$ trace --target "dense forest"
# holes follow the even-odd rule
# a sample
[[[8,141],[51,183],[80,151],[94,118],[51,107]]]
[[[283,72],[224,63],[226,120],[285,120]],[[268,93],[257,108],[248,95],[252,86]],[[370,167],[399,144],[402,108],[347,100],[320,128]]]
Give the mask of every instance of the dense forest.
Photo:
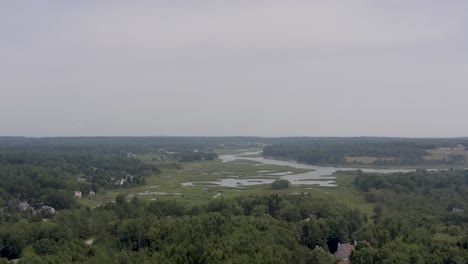
[[[373,157],[376,159],[372,163],[376,165],[416,165],[427,164],[431,165],[439,163],[446,164],[464,164],[466,158],[461,155],[453,155],[449,160],[429,161],[423,157],[429,155],[428,150],[440,148],[453,148],[467,145],[468,139],[464,138],[452,139],[421,139],[385,138],[297,138],[299,139],[279,142],[264,147],[262,155],[274,157],[290,159],[309,164],[342,164],[349,163],[346,158],[349,157]],[[463,153],[465,153],[465,148],[463,147]]]
[[[384,226],[386,230],[379,234],[377,244],[384,245],[392,245],[401,258],[400,263],[466,263],[468,259],[468,214],[466,209],[468,205],[468,170],[429,171],[419,170],[414,172],[404,173],[396,173],[390,176],[358,172],[354,182],[357,188],[365,193],[365,198],[367,202],[375,204],[374,214],[375,224]],[[444,251],[449,252],[450,258],[443,257]],[[424,258],[429,251],[433,257]],[[393,253],[389,251],[382,256]],[[463,238],[457,241],[454,237]],[[455,249],[456,245],[460,249]],[[359,251],[354,255],[358,255]]]
[[[70,137],[44,138],[6,137],[0,137],[0,152],[27,152],[44,153],[48,152],[55,153],[71,153],[86,154],[90,153],[103,154],[113,154],[123,151],[136,154],[155,153],[163,150],[169,152],[184,152],[196,150],[209,152],[216,148],[233,147],[244,148],[258,146],[268,139],[249,137],[78,137],[74,138]]]

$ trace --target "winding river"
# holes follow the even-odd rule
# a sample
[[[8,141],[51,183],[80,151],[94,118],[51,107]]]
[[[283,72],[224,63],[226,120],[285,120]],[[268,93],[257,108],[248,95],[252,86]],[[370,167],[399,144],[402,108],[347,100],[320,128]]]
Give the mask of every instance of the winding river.
[[[228,162],[237,161],[241,162],[246,160],[256,162],[260,164],[277,165],[310,170],[310,171],[298,174],[282,173],[275,173],[259,172],[259,178],[244,178],[240,179],[233,176],[214,181],[198,182],[190,182],[180,183],[184,186],[192,186],[196,185],[205,186],[209,186],[238,187],[262,184],[271,184],[276,178],[260,178],[262,175],[279,176],[278,178],[285,179],[294,185],[316,185],[328,187],[333,187],[337,186],[333,174],[339,170],[343,171],[348,170],[355,171],[360,169],[356,168],[336,167],[317,166],[305,164],[289,161],[285,161],[265,158],[263,157],[249,157],[256,154],[261,154],[258,152],[251,152],[234,155],[220,155],[219,158],[224,162]],[[380,169],[360,168],[363,172],[376,173],[385,173],[404,172],[415,171],[411,169]]]

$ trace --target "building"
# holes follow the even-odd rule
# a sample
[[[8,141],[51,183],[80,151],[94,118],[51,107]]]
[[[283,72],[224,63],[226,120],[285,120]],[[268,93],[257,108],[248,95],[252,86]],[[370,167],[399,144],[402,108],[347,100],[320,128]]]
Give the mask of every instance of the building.
[[[459,208],[453,207],[451,212],[458,213],[464,212],[464,209],[463,208]]]
[[[335,251],[335,255],[339,261],[348,261],[351,254],[354,250],[354,246],[352,244],[348,243],[346,243],[342,244],[338,243],[338,247],[336,253]]]
[[[82,196],[82,195],[81,191],[75,191],[74,194],[75,198],[81,198]]]
[[[41,209],[42,212],[47,214],[52,215],[56,214],[56,212],[55,208],[48,206],[42,206]]]
[[[20,211],[30,210],[34,210],[34,208],[27,202],[23,202],[19,203],[18,207]]]

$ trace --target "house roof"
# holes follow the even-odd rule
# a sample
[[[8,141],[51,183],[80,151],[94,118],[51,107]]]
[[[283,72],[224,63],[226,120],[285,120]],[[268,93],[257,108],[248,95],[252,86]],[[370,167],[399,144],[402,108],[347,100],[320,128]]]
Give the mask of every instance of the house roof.
[[[343,260],[348,259],[354,249],[354,246],[349,243],[343,243],[345,244],[340,244],[336,252],[335,251],[335,255],[339,260]]]
[[[464,212],[464,209],[462,208],[454,208],[456,207],[452,208],[452,212]]]
[[[30,207],[31,206],[27,203],[29,202],[21,202],[20,204],[19,202],[19,207],[22,208]]]

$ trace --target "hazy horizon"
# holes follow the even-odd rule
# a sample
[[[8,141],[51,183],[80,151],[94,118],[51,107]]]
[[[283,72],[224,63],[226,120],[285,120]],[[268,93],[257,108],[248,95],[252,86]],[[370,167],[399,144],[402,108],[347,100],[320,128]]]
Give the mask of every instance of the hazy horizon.
[[[429,138],[466,137],[468,129],[466,106],[468,95],[468,22],[466,1],[279,1],[182,1],[50,1],[46,2],[10,1],[0,3],[0,93],[0,136],[54,137],[85,136],[248,136],[271,137],[303,136],[312,137],[349,137],[360,136]]]

